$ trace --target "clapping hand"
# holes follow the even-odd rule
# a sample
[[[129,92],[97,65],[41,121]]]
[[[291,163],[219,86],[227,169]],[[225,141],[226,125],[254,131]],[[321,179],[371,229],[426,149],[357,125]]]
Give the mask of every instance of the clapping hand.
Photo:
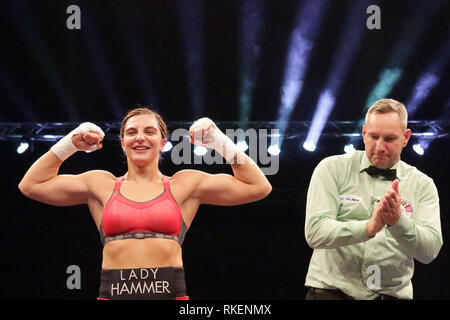
[[[386,194],[383,197],[380,202],[381,208],[380,207],[381,213],[381,217],[384,223],[390,226],[394,225],[399,219],[401,215],[401,202],[400,204],[401,199],[399,191],[399,180],[396,178],[392,184],[392,189],[388,190]]]

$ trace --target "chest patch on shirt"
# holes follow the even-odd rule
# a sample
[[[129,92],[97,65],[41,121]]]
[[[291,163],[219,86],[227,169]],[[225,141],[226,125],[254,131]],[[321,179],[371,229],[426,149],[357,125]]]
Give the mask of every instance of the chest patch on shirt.
[[[357,196],[351,195],[340,195],[339,197],[339,201],[350,203],[360,203],[362,199],[362,198]]]
[[[400,204],[401,202],[401,207],[402,213],[409,217],[410,218],[412,218],[413,213],[413,209],[412,204],[408,201],[404,199],[401,199]]]

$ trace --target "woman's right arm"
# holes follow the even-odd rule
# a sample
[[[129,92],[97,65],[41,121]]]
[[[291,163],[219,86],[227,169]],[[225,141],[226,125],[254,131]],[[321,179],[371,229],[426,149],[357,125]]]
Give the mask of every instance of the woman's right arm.
[[[99,174],[99,170],[90,171],[77,175],[58,175],[59,168],[64,160],[76,151],[81,150],[92,150],[101,148],[101,142],[104,135],[101,129],[92,124],[87,125],[83,124],[63,138],[33,164],[26,173],[19,184],[20,191],[26,196],[32,199],[55,206],[68,206],[86,203],[90,193],[89,186],[91,181]]]
[[[33,164],[26,173],[22,180],[19,184],[19,188],[22,193],[29,198],[52,205],[59,206],[66,206],[86,203],[88,194],[88,190],[86,176],[89,172],[78,175],[58,175],[59,166],[63,163],[52,151],[48,151]]]

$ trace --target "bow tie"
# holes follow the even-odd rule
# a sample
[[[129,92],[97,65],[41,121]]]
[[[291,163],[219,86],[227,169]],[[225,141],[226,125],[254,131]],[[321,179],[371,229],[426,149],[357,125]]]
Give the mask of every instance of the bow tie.
[[[376,167],[373,166],[369,166],[369,167],[363,170],[364,171],[366,171],[369,175],[373,177],[376,176],[382,176],[391,181],[395,180],[397,178],[396,173],[396,169],[380,169]]]

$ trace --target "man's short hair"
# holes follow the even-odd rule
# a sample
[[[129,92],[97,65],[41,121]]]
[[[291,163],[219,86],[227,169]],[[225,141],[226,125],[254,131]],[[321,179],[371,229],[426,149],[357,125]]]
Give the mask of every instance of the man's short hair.
[[[377,113],[385,113],[396,112],[399,116],[403,125],[403,129],[407,129],[408,115],[405,105],[402,103],[393,99],[388,99],[384,98],[377,101],[369,108],[366,114],[365,121],[367,123],[370,114]]]

